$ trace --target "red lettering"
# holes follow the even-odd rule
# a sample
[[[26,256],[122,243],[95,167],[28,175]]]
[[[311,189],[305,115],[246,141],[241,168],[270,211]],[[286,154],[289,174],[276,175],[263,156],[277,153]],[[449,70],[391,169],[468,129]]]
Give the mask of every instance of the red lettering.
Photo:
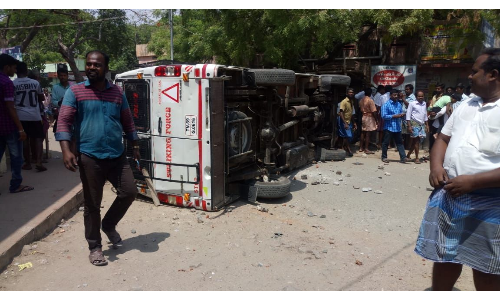
[[[194,193],[197,194],[199,193],[199,186],[200,185],[196,184],[194,186]],[[196,178],[195,176],[194,181],[197,181],[197,177]]]
[[[170,138],[166,138],[166,161],[167,163],[171,163],[172,161],[172,151],[171,140]],[[166,174],[168,178],[171,178],[172,174],[170,165],[167,165],[166,168]]]
[[[170,107],[166,107],[165,110],[165,133],[167,134],[171,134],[171,109]]]
[[[162,81],[160,79],[158,82],[158,104],[161,104],[162,84],[161,86]]]

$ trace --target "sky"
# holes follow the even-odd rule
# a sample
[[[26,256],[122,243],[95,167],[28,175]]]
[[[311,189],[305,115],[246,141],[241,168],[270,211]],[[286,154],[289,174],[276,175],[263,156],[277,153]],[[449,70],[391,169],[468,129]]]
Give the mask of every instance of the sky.
[[[153,16],[153,10],[151,9],[126,9],[126,13],[128,18],[133,22],[142,23],[144,23],[144,18],[148,19],[152,21],[156,21],[160,19]]]

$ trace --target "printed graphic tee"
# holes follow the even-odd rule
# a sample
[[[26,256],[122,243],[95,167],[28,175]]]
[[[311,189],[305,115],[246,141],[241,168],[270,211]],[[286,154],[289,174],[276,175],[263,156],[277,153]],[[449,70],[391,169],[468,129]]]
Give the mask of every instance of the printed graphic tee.
[[[15,89],[15,105],[19,120],[24,121],[41,121],[41,117],[40,106],[38,99],[38,95],[43,94],[41,87],[38,81],[25,77],[23,78],[18,78],[13,81]]]

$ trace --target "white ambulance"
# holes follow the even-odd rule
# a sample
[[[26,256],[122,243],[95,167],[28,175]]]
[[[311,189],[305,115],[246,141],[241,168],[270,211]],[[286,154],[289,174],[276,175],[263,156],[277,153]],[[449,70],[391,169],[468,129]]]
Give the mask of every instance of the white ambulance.
[[[346,152],[329,150],[333,145],[336,129],[336,107],[350,80],[349,76],[302,74],[283,69],[252,69],[211,64],[191,65],[164,65],[141,68],[117,75],[114,82],[125,91],[140,139],[141,160],[138,164],[143,171],[138,171],[137,163],[130,158],[139,191],[148,196],[156,195],[160,202],[179,206],[211,211],[217,210],[238,199],[254,201],[256,197],[279,198],[290,194],[290,179],[285,174],[303,166],[313,159],[343,159]],[[131,146],[126,144],[127,156],[131,158]]]

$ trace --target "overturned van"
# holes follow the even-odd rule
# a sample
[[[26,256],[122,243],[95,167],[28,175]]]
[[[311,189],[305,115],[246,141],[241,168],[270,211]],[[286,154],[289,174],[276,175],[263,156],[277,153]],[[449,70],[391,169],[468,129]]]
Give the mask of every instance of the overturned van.
[[[142,68],[117,75],[114,82],[124,90],[130,106],[139,137],[141,159],[139,166],[130,158],[139,191],[146,196],[157,196],[159,202],[210,211],[216,210],[238,199],[255,200],[256,197],[279,198],[289,194],[291,182],[286,173],[303,166],[313,159],[341,160],[345,158],[345,151],[327,150],[333,146],[336,129],[336,106],[350,81],[349,76],[303,74],[283,69],[252,69],[211,64],[192,65],[165,65]],[[126,145],[127,156],[132,157],[131,145]]]

